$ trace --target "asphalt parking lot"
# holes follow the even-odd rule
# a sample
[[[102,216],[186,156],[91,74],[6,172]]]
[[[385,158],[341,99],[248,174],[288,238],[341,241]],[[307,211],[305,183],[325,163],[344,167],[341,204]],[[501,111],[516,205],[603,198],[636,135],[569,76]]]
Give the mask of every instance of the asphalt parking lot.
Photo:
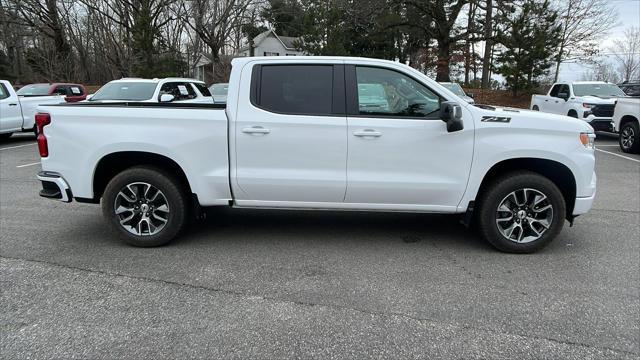
[[[638,359],[640,349],[640,156],[620,153],[615,139],[600,135],[597,141],[598,194],[593,210],[565,228],[555,242],[535,255],[510,255],[493,250],[452,217],[415,214],[234,210],[216,210],[168,247],[146,249],[125,246],[109,231],[98,206],[48,201],[38,197],[39,183],[34,177],[39,168],[37,150],[32,136],[20,135],[0,144],[0,350],[2,358],[104,359],[117,358],[311,358],[584,359]]]

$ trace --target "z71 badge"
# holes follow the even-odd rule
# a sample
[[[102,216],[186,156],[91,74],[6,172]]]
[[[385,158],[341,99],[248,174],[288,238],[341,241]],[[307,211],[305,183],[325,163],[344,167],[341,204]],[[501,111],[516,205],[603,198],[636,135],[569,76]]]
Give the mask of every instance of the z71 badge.
[[[483,122],[492,122],[509,123],[511,120],[511,118],[509,117],[489,116],[483,116],[481,120]]]

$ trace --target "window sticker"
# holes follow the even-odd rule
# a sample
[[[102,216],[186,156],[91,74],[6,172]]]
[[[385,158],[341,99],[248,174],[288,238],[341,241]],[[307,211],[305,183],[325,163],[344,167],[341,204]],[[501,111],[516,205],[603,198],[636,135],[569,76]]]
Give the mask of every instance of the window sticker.
[[[181,95],[187,96],[189,94],[187,89],[185,85],[178,85],[178,89],[179,89]]]
[[[79,88],[77,87],[71,87],[71,89],[72,93],[77,95],[81,94],[81,92]]]

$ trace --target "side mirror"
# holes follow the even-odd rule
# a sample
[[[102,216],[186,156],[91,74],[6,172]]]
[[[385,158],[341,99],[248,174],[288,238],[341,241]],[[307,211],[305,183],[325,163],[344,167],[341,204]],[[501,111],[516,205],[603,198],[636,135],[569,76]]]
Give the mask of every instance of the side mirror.
[[[565,100],[566,101],[569,97],[568,93],[562,92],[560,93],[558,93],[558,98],[561,98]]]
[[[447,132],[453,132],[462,130],[464,127],[462,119],[462,110],[461,106],[457,103],[453,101],[447,101],[441,103],[440,113],[440,117],[447,125]]]
[[[171,102],[175,99],[174,95],[168,94],[162,94],[160,97],[160,102],[162,103],[166,103]]]

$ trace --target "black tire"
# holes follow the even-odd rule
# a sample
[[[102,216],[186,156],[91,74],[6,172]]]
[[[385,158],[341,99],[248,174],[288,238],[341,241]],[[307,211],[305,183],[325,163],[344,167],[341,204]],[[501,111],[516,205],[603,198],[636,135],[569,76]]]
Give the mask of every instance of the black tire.
[[[534,105],[532,109],[534,111],[539,111],[539,107],[536,105]]]
[[[107,185],[102,198],[102,212],[106,219],[125,242],[131,245],[141,247],[152,247],[166,244],[175,238],[180,232],[186,223],[188,212],[188,198],[179,181],[160,169],[149,166],[140,166],[127,169],[114,177]],[[157,233],[151,234],[151,227],[147,224],[147,234],[137,235],[130,231],[138,231],[131,226],[120,225],[121,215],[117,215],[115,205],[120,192],[133,183],[143,183],[148,184],[160,191],[167,205],[169,210],[166,216],[166,221]],[[139,215],[142,210],[136,210]],[[153,207],[150,214],[154,214]],[[133,210],[128,213],[133,214]]]
[[[9,139],[12,135],[12,133],[3,133],[5,134],[0,134],[0,141]]]
[[[637,121],[630,121],[625,123],[620,130],[619,141],[619,145],[622,151],[626,153],[640,153],[640,131],[639,126]],[[623,141],[623,134],[631,136],[625,139],[627,141]]]
[[[576,111],[574,110],[572,110],[568,112],[568,115],[569,117],[578,118],[578,115]]]
[[[564,224],[566,209],[565,201],[561,192],[555,184],[547,178],[539,174],[528,171],[519,171],[505,175],[494,180],[479,196],[479,204],[477,216],[478,229],[480,233],[492,246],[501,251],[511,253],[531,253],[539,250],[546,246],[559,234]],[[511,240],[501,233],[498,227],[498,208],[508,195],[520,189],[532,189],[541,193],[547,197],[546,203],[552,205],[552,212],[549,216],[551,220],[549,228],[541,234],[539,238],[529,242],[518,242]],[[521,229],[527,221],[519,220]],[[512,218],[517,219],[515,210]]]

